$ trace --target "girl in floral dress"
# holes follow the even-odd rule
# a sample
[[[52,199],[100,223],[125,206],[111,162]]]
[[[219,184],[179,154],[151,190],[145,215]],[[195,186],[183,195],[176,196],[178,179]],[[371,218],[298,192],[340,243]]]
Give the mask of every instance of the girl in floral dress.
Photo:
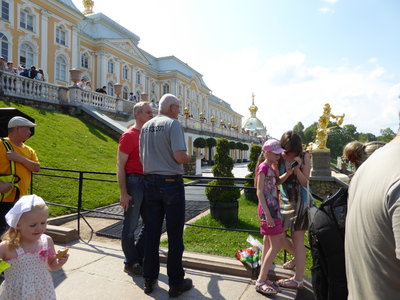
[[[277,185],[283,182],[292,174],[293,170],[289,170],[284,174],[279,176],[277,168],[277,163],[280,158],[280,154],[285,151],[277,140],[269,139],[264,144],[262,148],[263,154],[265,161],[260,164],[256,169],[256,178],[257,196],[259,201],[258,210],[258,214],[260,221],[260,232],[264,236],[264,250],[267,251],[263,257],[260,273],[256,283],[256,291],[265,295],[273,295],[280,291],[278,285],[268,279],[268,273],[274,259],[284,244],[284,235],[282,219],[280,213],[280,208]]]
[[[0,299],[15,300],[51,300],[56,298],[53,282],[49,270],[58,270],[64,265],[68,258],[68,254],[55,256],[54,245],[52,238],[44,234],[46,227],[48,215],[48,209],[43,199],[35,195],[28,195],[20,198],[6,216],[6,221],[10,228],[4,233],[0,247],[0,258],[12,265],[5,272],[5,279],[0,288]]]

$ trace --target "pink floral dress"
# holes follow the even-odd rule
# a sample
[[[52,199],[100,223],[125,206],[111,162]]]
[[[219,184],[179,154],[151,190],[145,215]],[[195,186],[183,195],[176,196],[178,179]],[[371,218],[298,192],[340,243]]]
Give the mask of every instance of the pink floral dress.
[[[48,269],[47,261],[49,254],[54,255],[48,250],[47,236],[43,234],[41,237],[42,248],[40,251],[33,253],[27,253],[21,248],[16,249],[18,257],[9,261],[11,267],[5,270],[5,279],[0,288],[0,300],[49,300],[56,299],[56,297],[52,278]]]

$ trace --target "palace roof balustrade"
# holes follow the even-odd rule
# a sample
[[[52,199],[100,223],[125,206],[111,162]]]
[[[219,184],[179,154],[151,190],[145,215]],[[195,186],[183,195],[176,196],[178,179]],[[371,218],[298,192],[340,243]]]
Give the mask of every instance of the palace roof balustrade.
[[[81,106],[79,105],[89,106],[105,112],[116,113],[131,113],[133,108],[134,103],[126,100],[93,91],[85,90],[75,86],[66,87],[32,79],[18,75],[0,71],[0,96],[14,97],[31,100],[62,105]],[[233,128],[225,128],[218,126],[216,122],[214,124],[191,118],[188,118],[184,115],[180,115],[179,119],[186,131],[205,136],[224,137],[248,143],[259,143],[259,139],[250,133],[244,133]],[[153,113],[157,114],[156,109]]]

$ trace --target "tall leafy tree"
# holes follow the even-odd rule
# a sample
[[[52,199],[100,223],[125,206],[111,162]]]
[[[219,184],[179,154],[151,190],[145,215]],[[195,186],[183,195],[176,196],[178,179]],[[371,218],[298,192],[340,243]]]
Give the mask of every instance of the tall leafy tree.
[[[299,122],[293,127],[293,131],[297,133],[301,138],[304,142],[305,137],[304,136],[304,128],[305,128],[303,124],[301,123],[303,122]]]
[[[380,132],[381,135],[377,138],[378,141],[387,142],[389,142],[395,137],[396,133],[392,130],[389,128],[384,128],[386,129],[381,129]]]

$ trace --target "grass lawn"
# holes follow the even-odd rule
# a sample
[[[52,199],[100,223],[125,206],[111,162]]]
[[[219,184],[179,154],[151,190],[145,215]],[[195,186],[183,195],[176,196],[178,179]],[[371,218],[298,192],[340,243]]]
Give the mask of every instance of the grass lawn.
[[[188,226],[184,233],[184,242],[186,251],[202,253],[228,257],[234,257],[237,250],[247,248],[252,246],[246,241],[249,233],[219,230],[194,227]],[[247,200],[245,200],[243,194],[239,200],[239,221],[237,225],[230,227],[232,228],[236,228],[259,231],[259,221],[257,215],[257,204]],[[225,227],[225,226],[208,215],[193,223],[193,224],[206,226],[221,227]],[[307,250],[307,258],[305,276],[311,277],[310,269],[312,264],[311,254]],[[284,255],[282,249],[275,260],[275,263],[280,265],[283,264],[283,259]],[[262,243],[262,236],[258,233],[251,233],[252,236],[256,238]],[[168,241],[167,240],[160,242],[163,247],[168,247]],[[305,244],[308,245],[308,236],[306,236]],[[291,259],[290,254],[287,259]]]
[[[14,107],[34,118],[37,125],[34,136],[25,143],[35,149],[42,167],[76,170],[107,172],[116,172],[116,157],[118,142],[88,122],[79,119],[65,114],[30,107],[9,102],[0,101],[0,107]],[[78,192],[78,180],[33,175],[33,193],[43,197],[45,201],[72,206],[77,206]],[[99,182],[85,180],[83,184],[83,208],[93,208],[117,202],[119,195],[117,183]],[[54,216],[74,212],[64,208],[50,206],[50,215]],[[70,173],[65,173],[43,170],[38,174],[53,174],[65,176],[78,177],[78,174]],[[116,176],[94,175],[85,175],[86,178],[97,178],[115,180]]]

